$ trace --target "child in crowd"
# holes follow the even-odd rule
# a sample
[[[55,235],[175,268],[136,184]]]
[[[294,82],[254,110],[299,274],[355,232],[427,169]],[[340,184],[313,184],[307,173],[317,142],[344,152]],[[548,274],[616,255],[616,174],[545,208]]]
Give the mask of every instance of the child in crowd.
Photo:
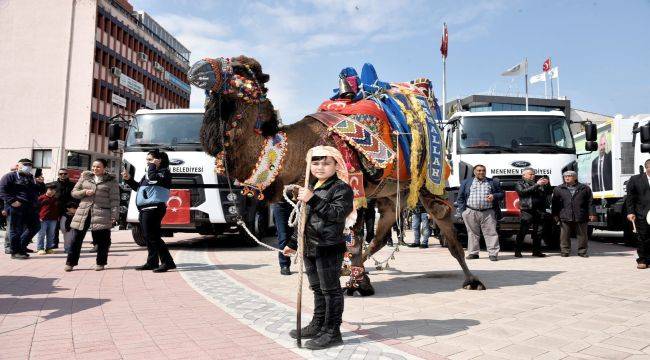
[[[59,226],[63,234],[64,242],[64,252],[67,254],[74,239],[74,233],[70,226],[75,213],[77,209],[78,205],[75,201],[69,201],[65,206],[65,212],[60,219],[60,224]]]
[[[37,245],[38,255],[53,254],[54,238],[56,229],[56,225],[59,215],[58,204],[56,196],[56,184],[51,183],[46,185],[45,186],[46,190],[45,194],[39,196],[38,200],[40,208],[39,209],[39,219],[41,223],[41,228],[38,234],[38,241]]]
[[[354,223],[356,216],[354,209],[352,188],[347,184],[349,176],[341,153],[333,147],[325,146],[318,146],[311,149],[307,155],[312,175],[309,188],[300,188],[298,197],[306,206],[306,225],[304,231],[304,264],[310,287],[314,294],[314,313],[311,323],[301,329],[301,338],[312,338],[304,344],[307,349],[316,350],[342,344],[340,329],[343,310],[343,294],[340,284],[339,275],[346,246],[344,234],[345,227]],[[292,239],[283,251],[285,256],[292,254],[297,248],[296,240]],[[295,329],[289,334],[294,338],[298,337]]]

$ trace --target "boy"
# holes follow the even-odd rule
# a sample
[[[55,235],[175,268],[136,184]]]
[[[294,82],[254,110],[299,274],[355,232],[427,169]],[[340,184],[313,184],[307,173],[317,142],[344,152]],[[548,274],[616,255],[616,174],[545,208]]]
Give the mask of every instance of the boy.
[[[39,196],[38,200],[40,208],[39,211],[39,219],[41,223],[41,228],[38,237],[38,241],[37,245],[38,255],[53,254],[54,238],[56,227],[59,214],[57,197],[55,197],[56,191],[56,184],[50,183],[45,186],[46,190],[45,194]]]
[[[65,206],[65,213],[61,217],[59,226],[63,234],[64,242],[64,252],[67,254],[69,251],[72,243],[74,239],[74,233],[70,226],[75,213],[77,209],[78,205],[75,201],[69,201]]]
[[[353,191],[347,183],[348,174],[340,152],[332,147],[319,145],[308,152],[312,176],[310,188],[300,188],[298,198],[307,206],[306,214],[307,218],[304,233],[304,264],[310,287],[314,294],[314,313],[311,323],[301,329],[301,338],[312,338],[304,344],[306,348],[316,350],[342,344],[340,329],[343,310],[343,296],[339,278],[340,271],[346,246],[343,232],[346,226],[346,219],[350,216],[354,219]],[[285,257],[295,252],[297,245],[294,238],[283,251]],[[298,337],[294,329],[290,334],[293,338]]]

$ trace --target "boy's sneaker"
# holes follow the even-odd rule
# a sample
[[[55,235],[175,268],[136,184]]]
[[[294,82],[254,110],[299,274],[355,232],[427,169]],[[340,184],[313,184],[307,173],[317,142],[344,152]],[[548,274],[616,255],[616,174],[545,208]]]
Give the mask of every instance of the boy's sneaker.
[[[66,272],[71,272],[73,270],[73,266],[69,265],[65,265],[64,270]]]
[[[54,252],[54,250],[52,249],[47,249],[46,252],[46,254],[53,254]]]
[[[97,271],[103,271],[105,268],[105,266],[103,265],[96,265],[94,270]]]
[[[319,336],[313,339],[309,340],[305,343],[305,348],[312,350],[318,350],[328,348],[334,346],[340,345],[343,343],[341,334],[339,329],[328,329],[321,332]]]
[[[37,255],[46,255],[46,251],[42,249],[40,250],[38,250]]]

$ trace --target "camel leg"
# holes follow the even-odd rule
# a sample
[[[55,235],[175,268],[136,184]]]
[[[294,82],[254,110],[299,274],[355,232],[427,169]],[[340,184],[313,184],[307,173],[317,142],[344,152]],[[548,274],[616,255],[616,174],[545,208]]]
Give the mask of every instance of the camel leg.
[[[485,290],[486,288],[482,282],[470,272],[465,260],[464,250],[457,236],[454,226],[452,217],[453,207],[445,205],[434,195],[426,191],[420,191],[420,199],[427,212],[435,218],[436,222],[440,229],[442,236],[444,236],[449,250],[451,254],[459,263],[464,273],[465,277],[462,287],[468,290]]]
[[[355,244],[347,249],[351,256],[351,261],[350,278],[346,286],[346,294],[350,296],[357,290],[361,296],[369,296],[374,294],[374,289],[372,286],[363,266],[362,253],[364,237],[363,237],[365,221],[363,216],[367,209],[359,209],[358,212],[357,221],[352,229],[355,236]]]
[[[376,235],[362,256],[362,263],[385,246],[388,240],[386,236],[391,230],[391,227],[396,223],[394,201],[389,198],[379,198],[377,201],[377,207],[380,213],[380,217],[377,226]]]

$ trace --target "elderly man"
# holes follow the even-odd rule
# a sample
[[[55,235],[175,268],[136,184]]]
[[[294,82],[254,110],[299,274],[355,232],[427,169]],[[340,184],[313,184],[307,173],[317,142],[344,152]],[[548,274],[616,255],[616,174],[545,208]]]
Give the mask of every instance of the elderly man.
[[[457,200],[458,209],[462,215],[468,234],[468,252],[467,259],[478,259],[480,247],[479,241],[481,233],[485,239],[487,250],[491,261],[497,261],[500,248],[498,234],[496,229],[497,225],[497,220],[500,215],[500,207],[499,202],[504,198],[504,194],[501,190],[498,182],[486,177],[486,167],[483,165],[476,165],[473,170],[474,178],[464,180],[461,184]]]
[[[627,183],[627,198],[626,205],[627,219],[635,224],[639,237],[637,267],[639,269],[646,269],[650,263],[650,227],[647,220],[650,209],[650,159],[645,161],[645,172],[631,177]]]
[[[552,213],[555,220],[561,222],[561,232],[560,236],[561,246],[561,257],[569,257],[571,250],[571,242],[570,237],[572,229],[576,231],[578,243],[578,255],[587,259],[588,235],[588,220],[596,221],[596,218],[592,204],[592,190],[587,186],[577,182],[577,173],[574,171],[565,171],[563,174],[564,183],[554,189],[552,201]]]
[[[551,190],[549,184],[548,178],[543,177],[535,182],[535,170],[532,168],[525,168],[522,173],[522,180],[518,181],[515,187],[519,198],[519,207],[521,211],[520,224],[520,228],[516,240],[515,257],[523,257],[521,252],[524,239],[530,228],[533,242],[532,251],[532,256],[537,257],[547,256],[541,252],[541,240],[539,234],[539,226],[542,215],[546,208],[546,199]]]
[[[6,174],[0,179],[0,196],[5,201],[5,205],[8,210],[8,215],[9,219],[8,223],[10,228],[9,237],[11,244],[11,255],[12,259],[25,259],[29,257],[27,253],[27,246],[29,242],[40,230],[40,222],[38,216],[38,187],[31,172],[32,168],[32,162],[28,159],[22,159],[18,161],[17,170]]]

